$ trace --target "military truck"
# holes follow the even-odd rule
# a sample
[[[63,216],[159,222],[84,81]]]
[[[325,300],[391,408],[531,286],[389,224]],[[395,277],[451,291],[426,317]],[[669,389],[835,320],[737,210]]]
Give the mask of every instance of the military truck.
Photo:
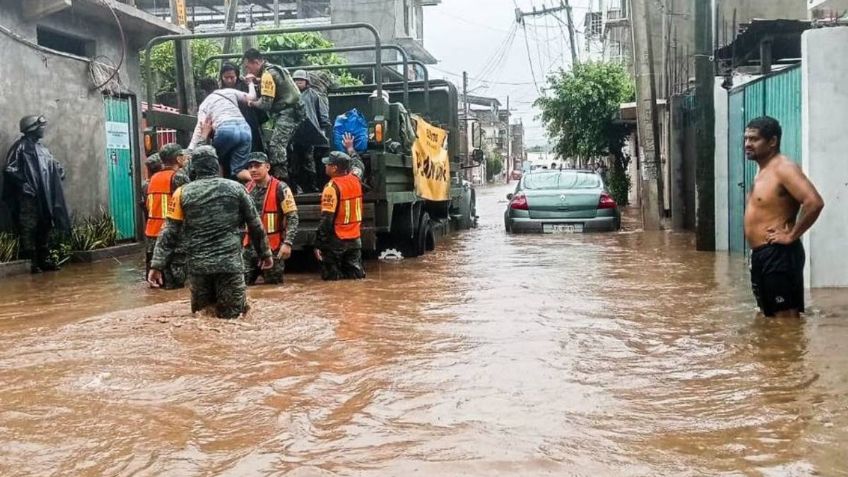
[[[477,151],[464,161],[460,149],[457,89],[448,81],[430,81],[425,66],[425,81],[407,81],[383,82],[383,68],[390,66],[382,62],[381,53],[384,48],[398,49],[402,54],[404,67],[408,62],[406,53],[399,47],[383,46],[378,33],[372,25],[357,23],[296,28],[186,35],[169,35],[155,38],[148,43],[146,55],[157,44],[167,41],[180,41],[198,38],[217,38],[312,31],[363,29],[370,31],[374,37],[374,45],[316,50],[322,52],[374,49],[375,55],[374,63],[350,65],[346,67],[372,67],[374,82],[360,86],[331,88],[327,92],[329,98],[331,119],[356,107],[369,119],[369,138],[367,151],[360,154],[366,166],[362,234],[363,250],[378,253],[389,250],[400,252],[405,257],[416,257],[434,249],[439,238],[454,230],[466,229],[476,226],[476,198],[474,189],[463,177],[463,169],[469,166],[466,162],[483,160]],[[418,154],[419,163],[413,164],[416,137],[408,137],[408,121],[414,117],[447,133],[447,158],[444,171],[434,172],[428,156]],[[152,150],[159,146],[155,142],[157,128],[174,128],[185,143],[196,125],[196,116],[151,110],[146,113],[145,147]],[[300,231],[293,249],[298,250],[313,247],[320,216],[320,193],[296,195],[300,218]],[[434,177],[449,183],[443,196],[426,198],[421,190],[421,183]],[[151,76],[148,71],[148,104],[153,104],[150,80]],[[181,55],[176,54],[178,72]],[[319,69],[305,64],[304,69]],[[178,95],[185,97],[185,91],[177,91]]]

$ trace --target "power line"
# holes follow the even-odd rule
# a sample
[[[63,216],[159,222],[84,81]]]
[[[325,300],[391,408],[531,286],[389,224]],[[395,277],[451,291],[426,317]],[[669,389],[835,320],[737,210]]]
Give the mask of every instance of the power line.
[[[534,85],[538,93],[541,94],[540,88],[539,88],[536,77],[533,65],[532,60],[527,32],[526,25],[523,29],[526,48],[527,52],[527,56]]]
[[[497,70],[503,63],[512,47],[518,26],[514,24],[509,34],[499,47],[495,49],[495,54],[486,63],[483,68],[475,79],[483,83],[489,75],[495,73]]]

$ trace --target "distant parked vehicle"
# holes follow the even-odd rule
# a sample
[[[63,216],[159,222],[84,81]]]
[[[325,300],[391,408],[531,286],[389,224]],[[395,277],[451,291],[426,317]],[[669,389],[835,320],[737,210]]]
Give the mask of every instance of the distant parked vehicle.
[[[521,170],[516,169],[511,172],[511,180],[519,180],[522,178],[523,174]]]
[[[515,192],[507,195],[509,203],[505,212],[505,227],[507,232],[568,233],[615,231],[620,230],[621,216],[618,206],[605,187],[601,176],[595,172],[574,170],[537,170],[523,176],[516,188]]]

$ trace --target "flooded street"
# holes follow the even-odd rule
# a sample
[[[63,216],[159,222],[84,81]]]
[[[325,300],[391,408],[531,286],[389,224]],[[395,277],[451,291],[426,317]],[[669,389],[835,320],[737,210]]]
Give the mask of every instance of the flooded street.
[[[801,323],[758,319],[742,259],[696,252],[690,234],[642,233],[630,224],[622,233],[550,236],[507,236],[503,230],[504,195],[511,189],[501,186],[479,190],[480,228],[445,239],[426,257],[394,263],[368,262],[366,281],[324,284],[316,274],[291,274],[285,286],[251,288],[252,309],[244,320],[228,322],[189,313],[188,293],[147,290],[135,261],[69,267],[58,274],[5,279],[0,288],[0,475],[177,475],[406,476],[410,475],[763,476],[848,476],[848,292],[816,290],[808,300],[809,314]]]

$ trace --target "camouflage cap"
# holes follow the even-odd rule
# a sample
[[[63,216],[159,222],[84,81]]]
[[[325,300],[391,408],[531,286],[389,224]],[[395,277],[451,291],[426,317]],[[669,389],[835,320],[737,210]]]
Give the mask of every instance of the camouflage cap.
[[[190,170],[193,176],[192,179],[211,176],[215,176],[219,175],[219,165],[216,150],[211,146],[200,146],[192,151],[191,158],[191,166]]]
[[[322,159],[322,163],[326,165],[334,165],[342,168],[343,169],[349,169],[351,162],[351,158],[346,154],[340,151],[331,151],[328,156]]]
[[[160,149],[159,154],[160,157],[163,162],[168,162],[176,160],[177,157],[184,154],[184,150],[183,147],[176,143],[167,143]]]
[[[258,152],[252,152],[248,155],[247,159],[247,163],[269,163],[268,157],[265,153],[256,151]]]
[[[151,171],[158,171],[163,168],[163,164],[161,159],[158,153],[154,153],[146,158],[145,162],[145,166]]]

